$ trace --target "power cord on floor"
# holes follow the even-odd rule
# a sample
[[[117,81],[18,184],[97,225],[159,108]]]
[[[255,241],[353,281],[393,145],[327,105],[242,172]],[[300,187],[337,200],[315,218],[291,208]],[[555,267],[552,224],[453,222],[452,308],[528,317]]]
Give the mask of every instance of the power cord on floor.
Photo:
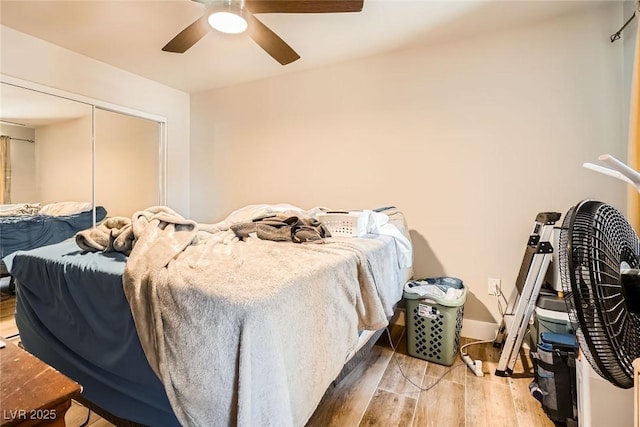
[[[397,356],[396,352],[396,348],[394,345],[389,328],[388,326],[385,328],[390,345],[393,351],[393,357],[399,369],[402,376],[410,383],[421,391],[427,391],[431,389],[437,385],[442,379],[452,371],[457,368],[461,366],[465,366],[465,363],[458,364],[451,367],[439,377],[437,379],[434,383],[427,387],[422,387],[421,385],[417,384],[406,375],[402,368]]]
[[[459,351],[461,357],[465,363],[476,376],[484,376],[482,369],[482,360],[472,360],[470,356],[466,353],[465,348],[475,345],[491,343],[495,342],[498,336],[500,329],[498,329],[493,339],[489,340],[484,340],[471,342],[464,345],[460,347]],[[498,294],[496,294],[498,309],[502,317],[504,317],[504,312],[501,306],[500,298],[502,297],[507,304],[507,301],[504,295],[500,289],[498,289]]]

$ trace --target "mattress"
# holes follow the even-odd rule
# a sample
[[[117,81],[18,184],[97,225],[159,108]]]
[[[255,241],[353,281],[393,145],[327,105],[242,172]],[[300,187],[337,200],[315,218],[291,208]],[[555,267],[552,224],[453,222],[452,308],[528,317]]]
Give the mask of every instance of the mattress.
[[[72,238],[60,243],[38,248],[27,252],[18,252],[4,259],[9,269],[19,283],[17,287],[16,322],[24,347],[81,384],[85,397],[113,415],[151,426],[179,426],[170,406],[162,384],[149,366],[140,344],[127,301],[122,288],[122,276],[126,260],[124,255],[116,252],[107,254],[81,252]],[[14,255],[18,255],[19,261],[14,263]]]

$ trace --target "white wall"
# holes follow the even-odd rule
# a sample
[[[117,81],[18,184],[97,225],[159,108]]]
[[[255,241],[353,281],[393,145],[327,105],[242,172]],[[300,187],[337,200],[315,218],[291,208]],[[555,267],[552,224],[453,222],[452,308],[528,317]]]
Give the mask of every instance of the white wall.
[[[35,153],[35,145],[31,143],[19,140],[10,140],[10,146],[12,170],[11,191],[11,203],[33,203],[39,201],[36,190]],[[29,140],[35,140],[35,129],[26,127],[0,124],[0,135]]]
[[[500,278],[507,296],[512,291],[535,215],[541,211],[566,212],[570,206],[585,198],[600,199],[624,209],[625,185],[580,167],[605,152],[626,159],[622,91],[622,46],[610,43],[608,37],[622,22],[622,6],[618,4],[495,33],[423,47],[192,95],[191,108],[191,215],[199,221],[215,221],[244,204],[265,202],[288,202],[307,208],[320,205],[335,208],[369,208],[393,204],[405,211],[415,244],[415,271],[417,276],[451,275],[461,277],[472,291],[465,308],[465,318],[491,322],[500,319],[495,299],[487,295],[487,277]]]
[[[185,215],[189,216],[189,95],[185,93],[92,59],[4,26],[0,26],[0,73],[110,103],[162,116],[167,118],[168,148],[168,205]]]
[[[621,34],[622,38],[614,43],[621,44],[623,48],[624,80],[624,88],[623,93],[624,109],[623,113],[624,117],[629,117],[630,99],[634,62],[638,20],[640,16],[636,16],[625,28]],[[625,1],[623,8],[623,22],[633,15],[638,5],[637,1]],[[625,124],[625,132],[628,132],[628,119]],[[615,29],[612,33],[618,30],[621,26]]]
[[[36,185],[38,193],[38,200],[43,204],[66,201],[87,202],[92,202],[92,126],[91,109],[87,106],[89,114],[83,117],[72,119],[38,127],[36,131]]]

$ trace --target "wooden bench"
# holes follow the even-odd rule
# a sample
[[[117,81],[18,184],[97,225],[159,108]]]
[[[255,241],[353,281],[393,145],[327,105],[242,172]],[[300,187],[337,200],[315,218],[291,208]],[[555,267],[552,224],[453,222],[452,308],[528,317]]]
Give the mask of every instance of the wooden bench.
[[[1,340],[7,345],[0,349],[0,426],[65,426],[64,416],[71,404],[71,399],[81,393],[81,386],[31,354],[8,341]]]

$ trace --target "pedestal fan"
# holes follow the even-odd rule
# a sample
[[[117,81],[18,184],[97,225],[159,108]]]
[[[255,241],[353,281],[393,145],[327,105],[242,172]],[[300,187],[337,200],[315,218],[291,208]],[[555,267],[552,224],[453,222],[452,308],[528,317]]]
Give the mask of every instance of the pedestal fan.
[[[640,269],[640,243],[636,234],[624,216],[612,206],[596,201],[586,200],[571,208],[565,216],[560,234],[559,252],[561,280],[570,321],[574,329],[582,352],[596,372],[605,379],[621,388],[631,388],[634,384],[632,361],[640,356]]]
[[[581,350],[597,374],[618,387],[629,388],[634,387],[633,361],[640,356],[640,243],[637,235],[625,217],[613,207],[604,203],[586,199],[570,209],[565,216],[560,233],[560,240],[558,249],[561,280],[571,324],[575,331]],[[627,182],[640,191],[640,173],[608,154],[604,154],[598,158],[614,169],[585,163],[584,167]]]
[[[570,321],[574,329],[582,352],[596,373],[617,387],[624,388],[634,387],[634,361],[640,357],[640,242],[636,233],[625,217],[614,207],[600,201],[586,200],[569,209],[563,221],[558,250],[561,281]],[[609,155],[604,155],[599,158],[615,169],[610,169],[590,164],[583,165],[588,168],[622,180],[633,185],[640,191],[640,174]]]

